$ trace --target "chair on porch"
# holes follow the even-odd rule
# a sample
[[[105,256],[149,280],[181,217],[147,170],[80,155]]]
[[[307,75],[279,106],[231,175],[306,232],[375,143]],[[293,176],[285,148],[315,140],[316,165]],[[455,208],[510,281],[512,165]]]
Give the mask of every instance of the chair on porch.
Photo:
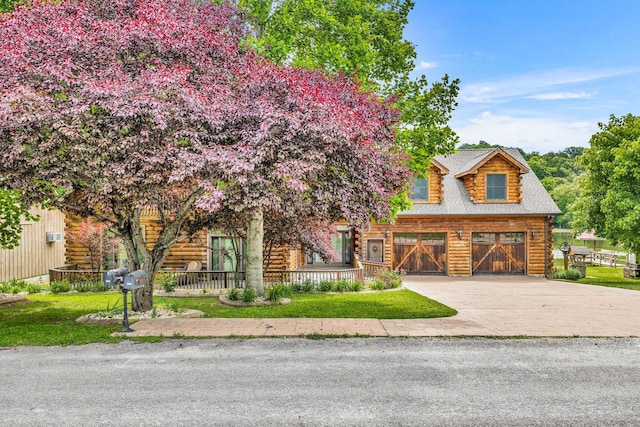
[[[177,282],[178,286],[183,286],[197,282],[198,278],[198,273],[202,268],[202,262],[194,260],[187,263],[183,269],[178,270],[177,278]]]

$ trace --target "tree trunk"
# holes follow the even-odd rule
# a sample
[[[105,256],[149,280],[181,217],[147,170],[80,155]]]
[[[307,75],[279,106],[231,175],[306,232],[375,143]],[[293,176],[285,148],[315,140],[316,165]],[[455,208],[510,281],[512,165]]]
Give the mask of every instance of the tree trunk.
[[[160,269],[160,266],[156,263],[151,262],[144,265],[143,269],[146,274],[146,280],[144,286],[137,290],[131,293],[136,296],[132,298],[132,311],[141,312],[145,312],[151,310],[153,307],[153,291],[155,275]]]
[[[263,212],[261,208],[257,208],[251,215],[247,231],[247,248],[246,271],[246,287],[255,289],[258,296],[264,296],[263,277],[263,243],[264,233]]]

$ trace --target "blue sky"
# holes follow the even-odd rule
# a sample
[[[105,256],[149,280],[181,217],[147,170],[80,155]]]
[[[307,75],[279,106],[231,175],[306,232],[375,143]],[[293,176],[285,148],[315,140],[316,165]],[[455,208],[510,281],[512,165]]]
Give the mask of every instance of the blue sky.
[[[494,144],[521,148],[527,152],[560,151],[569,146],[588,146],[589,137],[598,130],[597,122],[607,122],[610,115],[640,114],[640,0],[415,0],[416,5],[410,14],[405,36],[417,46],[416,74],[425,74],[430,82],[438,81],[444,74],[461,80],[459,102],[450,125],[459,136],[461,143],[476,143],[481,140]]]

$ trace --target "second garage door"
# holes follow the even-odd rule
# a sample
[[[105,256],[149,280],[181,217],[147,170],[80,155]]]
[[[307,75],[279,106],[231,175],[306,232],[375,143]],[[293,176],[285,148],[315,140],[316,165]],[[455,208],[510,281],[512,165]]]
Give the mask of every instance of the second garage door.
[[[525,274],[525,249],[524,238],[525,234],[520,232],[513,233],[472,233],[472,262],[473,274]]]

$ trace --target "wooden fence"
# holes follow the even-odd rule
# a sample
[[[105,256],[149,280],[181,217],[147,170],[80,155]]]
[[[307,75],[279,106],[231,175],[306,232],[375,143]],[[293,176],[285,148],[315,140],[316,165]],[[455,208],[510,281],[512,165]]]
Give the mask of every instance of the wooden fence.
[[[91,283],[102,282],[102,271],[94,271],[83,269],[79,269],[79,264],[71,264],[69,265],[65,265],[61,267],[49,268],[49,283],[66,280],[72,285],[91,282]]]

